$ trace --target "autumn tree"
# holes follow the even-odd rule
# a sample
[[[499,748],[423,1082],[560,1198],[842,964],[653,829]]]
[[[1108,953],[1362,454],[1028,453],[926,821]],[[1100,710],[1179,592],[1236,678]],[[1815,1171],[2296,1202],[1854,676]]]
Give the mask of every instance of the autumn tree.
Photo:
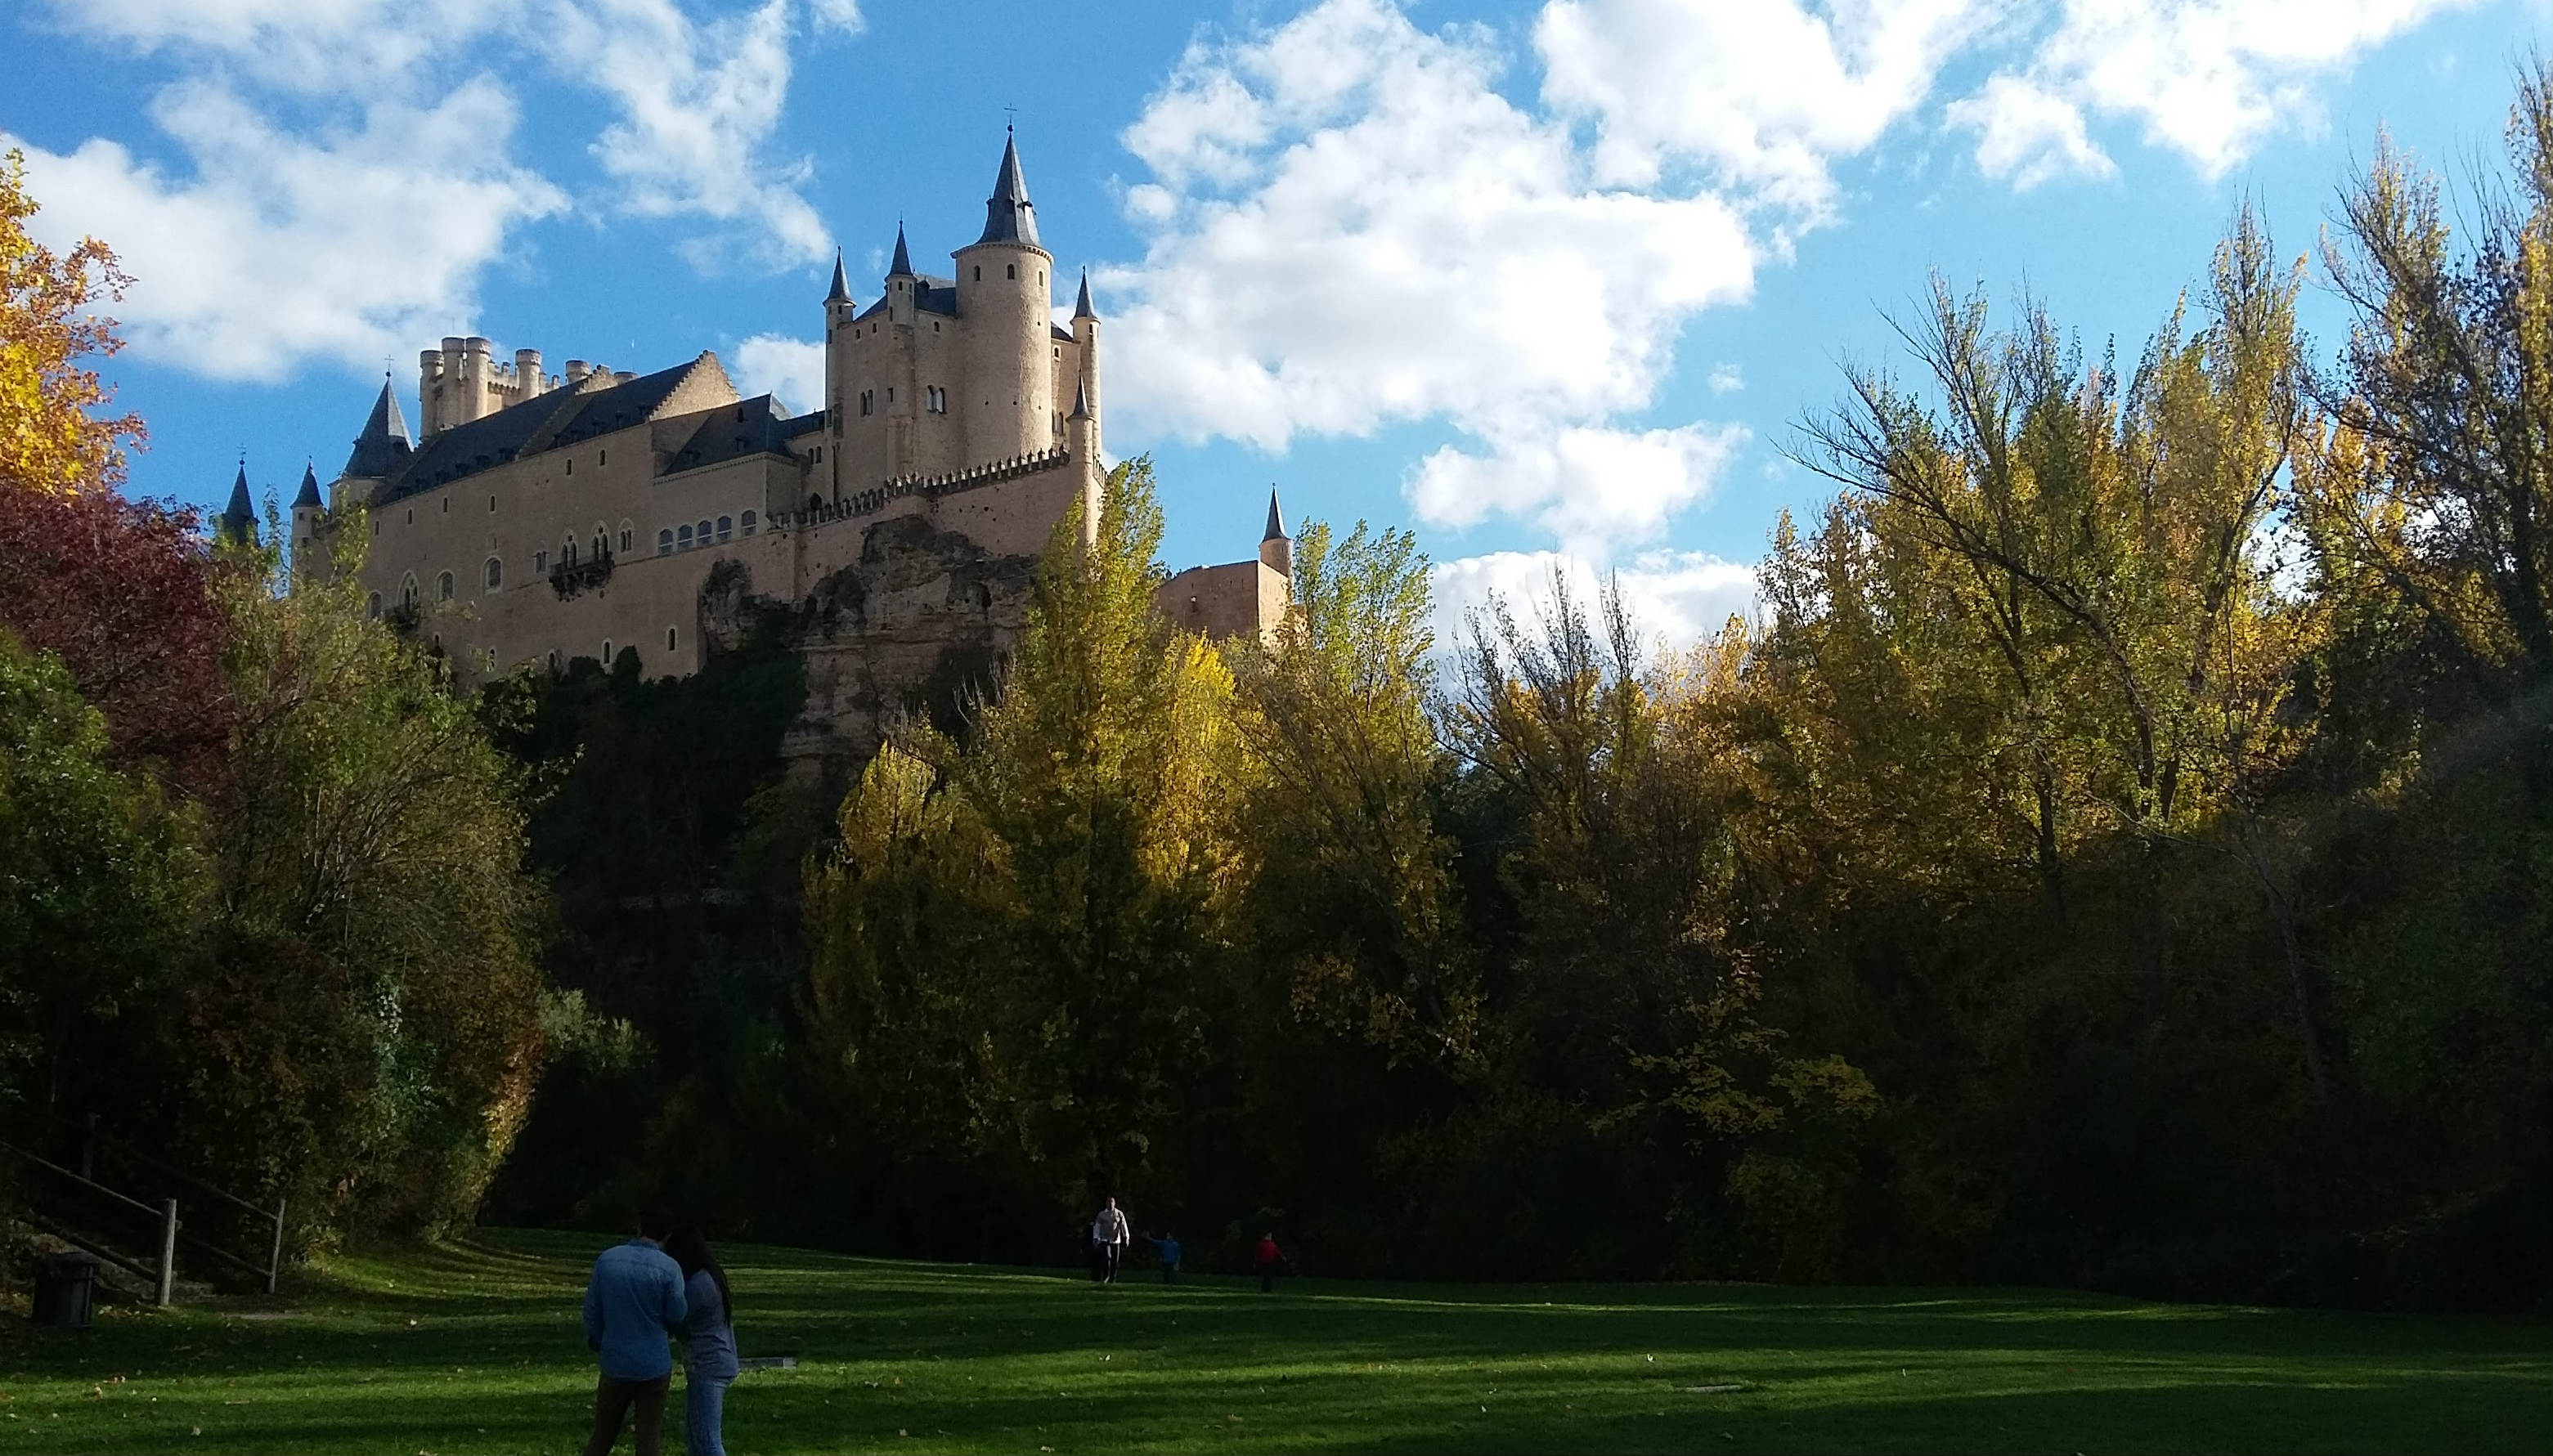
[[[67,254],[56,254],[34,240],[26,224],[40,209],[25,187],[24,152],[13,148],[0,157],[0,488],[21,485],[50,493],[114,487],[124,479],[124,445],[141,442],[145,434],[138,414],[98,417],[91,412],[110,403],[112,392],[84,361],[112,355],[123,348],[112,321],[93,312],[99,301],[120,298],[129,281],[106,244],[86,238]]]

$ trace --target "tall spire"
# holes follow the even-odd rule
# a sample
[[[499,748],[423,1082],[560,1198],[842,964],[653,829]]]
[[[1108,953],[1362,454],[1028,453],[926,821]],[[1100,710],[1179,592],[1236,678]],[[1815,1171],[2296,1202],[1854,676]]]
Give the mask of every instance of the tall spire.
[[[321,508],[323,504],[318,483],[315,476],[315,463],[306,462],[304,475],[292,507],[296,511],[306,508]]]
[[[255,514],[242,461],[226,508],[217,518],[219,532],[224,539],[236,543],[245,543],[254,540]]]
[[[1290,539],[1283,526],[1276,490],[1272,486],[1266,526],[1263,536],[1263,542]]]
[[[836,260],[832,279],[831,289],[826,300],[829,303],[842,302],[846,303],[850,301],[841,252],[837,249]]]
[[[987,202],[987,224],[978,244],[1011,243],[1039,246],[1035,217],[1016,150],[1015,139],[1006,135],[1005,149],[993,193]]]
[[[910,260],[903,224],[899,220],[897,236],[888,277],[915,275]]]
[[[1086,384],[1077,384],[1075,401],[1067,419],[1081,419],[1088,418],[1090,414],[1088,405]]]
[[[1075,321],[1085,318],[1097,319],[1092,303],[1086,267],[1081,273],[1078,294],[1074,312],[1072,316]]]
[[[412,444],[392,385],[386,379],[363,431],[356,443],[342,473],[353,478],[386,479],[405,465],[412,451]]]

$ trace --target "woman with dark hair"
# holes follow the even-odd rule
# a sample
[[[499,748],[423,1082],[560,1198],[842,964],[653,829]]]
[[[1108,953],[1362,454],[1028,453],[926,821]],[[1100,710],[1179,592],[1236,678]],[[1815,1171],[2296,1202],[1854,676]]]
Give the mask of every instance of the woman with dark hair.
[[[687,1309],[684,1333],[686,1377],[685,1422],[690,1456],[724,1456],[722,1433],[725,1392],[738,1373],[728,1281],[699,1228],[685,1226],[664,1247],[684,1275]]]

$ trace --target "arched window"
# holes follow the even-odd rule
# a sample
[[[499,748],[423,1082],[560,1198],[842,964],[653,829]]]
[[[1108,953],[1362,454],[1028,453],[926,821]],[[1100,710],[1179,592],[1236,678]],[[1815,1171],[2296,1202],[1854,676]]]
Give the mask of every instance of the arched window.
[[[693,529],[688,523],[679,528],[678,540],[680,549],[689,549],[693,544]]]
[[[382,594],[377,591],[369,594],[368,601],[368,617],[373,620],[379,620],[382,614],[383,600]]]
[[[602,647],[601,661],[608,670],[613,660],[613,643],[608,639],[603,642]]]
[[[696,541],[703,546],[711,544],[713,537],[713,523],[706,518],[697,523],[696,534]]]
[[[563,544],[560,556],[561,566],[572,569],[577,563],[577,543],[571,535]]]
[[[419,603],[419,591],[417,582],[413,574],[404,575],[399,590],[399,606],[406,611],[413,612]]]
[[[600,561],[610,555],[608,535],[599,529],[591,542],[591,560]]]
[[[1016,263],[1006,264],[1006,277],[1012,280],[1016,280],[1018,276]]]
[[[447,571],[438,575],[436,586],[436,598],[438,602],[449,602],[454,599],[456,584],[454,573]]]
[[[618,546],[621,553],[626,554],[632,549],[634,533],[631,524],[624,520],[619,527],[618,536]]]
[[[556,650],[550,650],[547,655],[547,665],[550,672],[555,675],[559,670],[559,658]]]
[[[674,533],[669,529],[660,530],[657,540],[657,549],[660,554],[671,552],[674,548]]]
[[[484,563],[484,584],[486,589],[494,591],[500,588],[502,583],[502,568],[500,559],[493,556]]]
[[[668,653],[676,652],[678,639],[678,628],[669,625],[666,635]]]
[[[756,532],[757,518],[756,512],[747,510],[741,513],[740,522],[740,528],[743,535],[750,536]]]
[[[722,515],[718,518],[717,525],[717,538],[721,543],[724,543],[732,537],[732,517]]]
[[[811,515],[820,511],[822,507],[822,499],[820,495],[811,493],[808,502],[808,511]]]

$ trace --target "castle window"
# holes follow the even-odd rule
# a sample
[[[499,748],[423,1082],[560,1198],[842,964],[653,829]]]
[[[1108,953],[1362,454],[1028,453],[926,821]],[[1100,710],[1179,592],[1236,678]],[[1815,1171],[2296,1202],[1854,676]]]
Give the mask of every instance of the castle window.
[[[600,450],[598,453],[598,467],[600,467],[608,465],[608,450]]]
[[[941,324],[936,320],[933,326],[935,335],[941,333]]]
[[[613,659],[613,643],[608,639],[603,642],[601,660],[608,670]]]
[[[573,458],[571,457],[565,463],[565,474],[572,476],[573,472]],[[551,656],[555,657],[554,652]]]
[[[1016,264],[1006,265],[1006,277],[1012,280],[1016,280],[1018,276]]]
[[[1040,269],[1038,273],[1037,278],[1038,283],[1042,286],[1046,284],[1046,276],[1044,270]]]
[[[982,270],[980,265],[976,265],[973,270],[973,281],[981,281],[982,277]]]
[[[630,526],[623,524],[619,531],[619,550],[625,554],[632,549],[633,532]]]
[[[874,405],[874,391],[864,389],[859,396],[859,413],[863,416],[868,416],[873,413]]]
[[[572,568],[577,564],[577,545],[574,539],[570,538],[563,544],[560,555],[560,560],[563,567]]]
[[[689,549],[693,544],[693,529],[688,523],[679,528],[679,549]]]
[[[369,619],[378,621],[382,615],[383,601],[382,594],[377,591],[369,594],[367,606]]]
[[[808,499],[808,512],[811,516],[821,510],[822,503],[822,497],[812,493]]]
[[[418,586],[414,576],[410,574],[403,577],[399,591],[399,605],[403,611],[412,612],[417,608],[419,596]]]
[[[489,513],[496,513],[498,506],[498,497],[492,494],[489,498]]]
[[[405,519],[404,524],[412,526],[414,521],[414,513],[413,508],[408,508],[405,512]]]
[[[666,633],[667,649],[669,653],[674,652],[677,648],[678,632],[676,627],[669,626]]]
[[[439,574],[436,586],[436,599],[440,602],[448,602],[454,599],[456,585],[454,573],[446,572]]]
[[[556,650],[551,650],[547,655],[547,663],[549,671],[554,675],[559,671],[559,659]]]
[[[696,534],[696,540],[700,545],[705,546],[712,544],[713,536],[713,526],[711,521],[706,518],[697,523]]]
[[[660,530],[657,540],[657,549],[660,554],[671,552],[674,548],[674,535],[670,529]]]
[[[886,392],[887,402],[892,403],[895,399],[895,390],[893,386],[889,386]]]
[[[732,517],[722,515],[717,519],[717,538],[721,543],[724,543],[730,539],[732,534]]]
[[[444,497],[441,502],[441,514],[449,515],[451,501],[450,497]]]
[[[502,580],[502,568],[500,558],[491,557],[484,564],[484,584],[486,589],[494,591],[500,588]]]
[[[591,559],[599,561],[609,556],[610,552],[609,537],[598,531],[591,544]]]
[[[740,526],[743,535],[750,536],[754,534],[756,529],[757,517],[755,511],[747,510],[741,513]]]
[[[548,568],[548,553],[544,551],[535,551],[534,569],[536,573],[545,572]]]

